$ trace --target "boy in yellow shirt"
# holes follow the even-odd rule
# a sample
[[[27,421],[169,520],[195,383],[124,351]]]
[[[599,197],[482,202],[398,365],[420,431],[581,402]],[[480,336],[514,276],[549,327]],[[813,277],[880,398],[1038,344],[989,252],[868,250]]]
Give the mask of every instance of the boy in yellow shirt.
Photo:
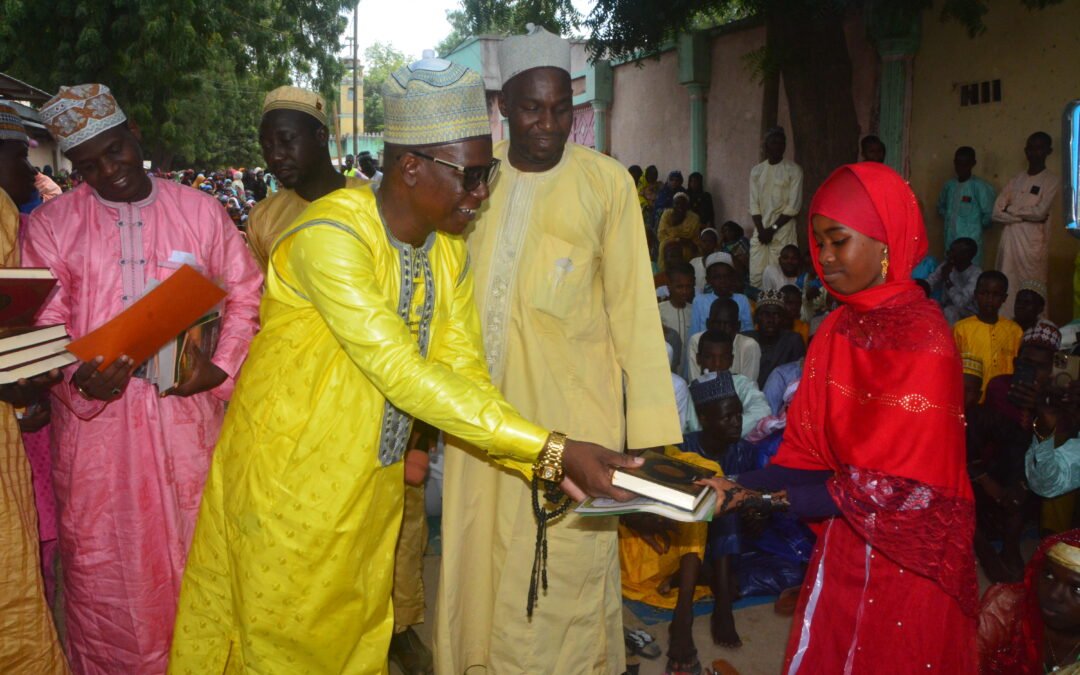
[[[996,376],[1013,373],[1013,361],[1019,350],[1023,332],[1019,325],[1013,321],[999,316],[999,311],[1008,296],[1008,279],[1000,271],[988,270],[980,275],[975,288],[976,315],[960,320],[954,325],[953,332],[960,354],[970,354],[983,363],[982,381],[984,397],[987,383]]]

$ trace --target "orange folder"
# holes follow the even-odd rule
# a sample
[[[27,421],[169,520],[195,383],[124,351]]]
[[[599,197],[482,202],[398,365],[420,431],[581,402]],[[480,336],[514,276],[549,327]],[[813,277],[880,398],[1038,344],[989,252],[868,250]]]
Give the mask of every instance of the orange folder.
[[[184,265],[151,291],[101,327],[69,344],[66,348],[84,362],[103,355],[102,370],[122,355],[128,355],[137,366],[150,358],[162,347],[198,320],[226,296],[226,292],[190,266]]]

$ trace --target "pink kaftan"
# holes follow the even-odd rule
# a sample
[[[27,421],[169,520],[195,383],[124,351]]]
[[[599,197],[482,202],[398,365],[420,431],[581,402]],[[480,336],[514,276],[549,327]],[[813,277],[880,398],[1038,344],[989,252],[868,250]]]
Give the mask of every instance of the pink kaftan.
[[[53,390],[54,480],[57,502],[60,552],[63,569],[69,658],[74,673],[165,673],[180,583],[205,478],[224,413],[224,406],[256,330],[262,277],[235,226],[215,199],[170,181],[152,179],[153,190],[145,200],[128,204],[107,202],[85,184],[39,207],[32,215],[23,240],[23,266],[49,267],[59,280],[57,290],[37,319],[40,325],[64,323],[74,338],[92,331],[137,300],[151,279],[164,280],[182,263],[191,264],[227,289],[221,332],[213,360],[230,378],[215,390],[186,398],[159,398],[153,384],[133,377],[121,398],[108,403],[83,399],[70,382],[71,369]]]

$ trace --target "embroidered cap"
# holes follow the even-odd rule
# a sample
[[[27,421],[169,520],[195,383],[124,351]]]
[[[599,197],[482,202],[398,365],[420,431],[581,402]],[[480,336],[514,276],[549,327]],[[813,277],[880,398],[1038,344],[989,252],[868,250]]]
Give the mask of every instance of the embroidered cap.
[[[293,110],[308,114],[326,127],[328,120],[325,101],[319,94],[302,88],[289,85],[283,85],[266,94],[262,110],[263,115],[273,110]]]
[[[395,71],[383,85],[383,101],[385,113],[384,143],[411,146],[441,144],[490,135],[491,131],[483,81],[480,75],[464,66],[434,57],[432,52],[425,50],[425,58]]]
[[[1041,321],[1024,332],[1022,338],[1022,344],[1040,346],[1055,351],[1060,349],[1062,337],[1060,330],[1050,323]]]
[[[1046,285],[1040,281],[1032,279],[1022,281],[1019,290],[1026,290],[1034,292],[1041,297],[1044,303],[1045,303],[1048,294]]]
[[[761,293],[757,301],[757,308],[759,309],[766,306],[776,306],[781,308],[785,308],[782,292],[771,290],[766,290]]]
[[[40,112],[43,122],[57,142],[60,150],[66,152],[106,131],[126,122],[128,118],[120,108],[108,87],[102,84],[89,83],[69,87],[62,86],[58,94],[48,101],[42,108]]]
[[[695,380],[690,386],[691,397],[695,405],[702,405],[723,399],[737,397],[732,374],[728,371],[717,372],[704,374]]]
[[[571,68],[570,43],[540,26],[530,23],[526,25],[527,34],[507,37],[498,45],[498,59],[500,71],[500,85],[504,86],[513,77],[528,70],[544,67],[554,67],[569,73]]]
[[[18,141],[29,143],[29,137],[21,118],[13,107],[0,101],[0,141],[5,141],[9,140]]]

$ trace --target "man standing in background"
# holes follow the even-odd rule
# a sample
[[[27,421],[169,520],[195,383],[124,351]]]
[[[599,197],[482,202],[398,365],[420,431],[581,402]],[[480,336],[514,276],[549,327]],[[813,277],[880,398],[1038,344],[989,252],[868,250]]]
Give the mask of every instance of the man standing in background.
[[[803,173],[800,167],[792,161],[784,159],[786,148],[786,136],[782,127],[774,127],[765,134],[764,145],[766,159],[752,169],[750,176],[750,214],[754,223],[754,232],[751,239],[750,262],[750,286],[761,289],[764,269],[771,264],[778,264],[780,253],[786,245],[797,245],[798,239],[795,227],[795,218],[801,209]]]

